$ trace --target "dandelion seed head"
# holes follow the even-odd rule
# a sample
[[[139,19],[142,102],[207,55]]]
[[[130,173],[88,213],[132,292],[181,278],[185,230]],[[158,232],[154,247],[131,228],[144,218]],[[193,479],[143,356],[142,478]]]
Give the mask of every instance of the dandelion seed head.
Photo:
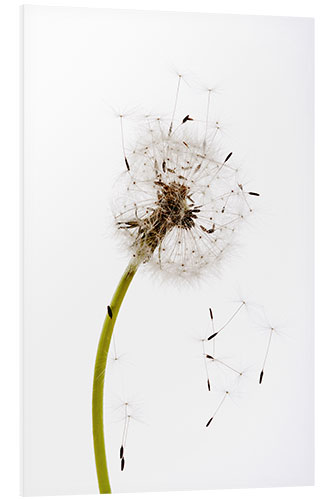
[[[146,126],[140,128],[140,133],[134,146],[129,152],[124,153],[127,170],[122,177],[124,182],[122,195],[117,201],[114,213],[116,226],[127,243],[131,255],[147,265],[157,268],[172,276],[187,278],[194,275],[199,276],[203,270],[220,262],[233,242],[235,233],[252,211],[252,201],[240,182],[238,169],[232,166],[231,154],[222,149],[220,136],[207,134],[207,122],[196,121],[190,114],[174,122],[174,113],[171,123],[163,118],[147,116]]]

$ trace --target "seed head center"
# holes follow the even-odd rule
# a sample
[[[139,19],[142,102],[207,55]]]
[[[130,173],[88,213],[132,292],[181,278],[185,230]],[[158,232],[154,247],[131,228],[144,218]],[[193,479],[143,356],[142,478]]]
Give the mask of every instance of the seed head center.
[[[161,183],[161,188],[157,196],[157,205],[156,214],[164,227],[165,224],[167,232],[175,226],[182,227],[186,229],[193,227],[194,223],[192,216],[192,212],[188,205],[187,200],[189,193],[189,189],[186,185],[175,182],[168,183],[170,184]]]

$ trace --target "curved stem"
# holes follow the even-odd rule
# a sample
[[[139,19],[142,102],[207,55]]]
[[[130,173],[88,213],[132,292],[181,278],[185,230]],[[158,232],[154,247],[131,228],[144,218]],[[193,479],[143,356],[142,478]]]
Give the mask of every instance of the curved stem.
[[[98,346],[95,364],[93,386],[92,407],[93,436],[96,467],[100,493],[111,493],[111,488],[108,473],[105,446],[103,414],[103,400],[105,373],[107,360],[112,334],[119,310],[128,288],[139,266],[140,262],[133,259],[130,262],[121,278],[117,288],[112,298],[104,323]]]

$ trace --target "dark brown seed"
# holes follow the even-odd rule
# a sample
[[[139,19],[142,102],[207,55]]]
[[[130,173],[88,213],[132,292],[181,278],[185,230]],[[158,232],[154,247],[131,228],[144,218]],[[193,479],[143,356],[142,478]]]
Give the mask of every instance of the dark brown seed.
[[[211,389],[210,382],[208,378],[207,380],[207,384],[209,392]]]
[[[162,168],[163,172],[165,172],[166,164],[165,160],[163,160],[162,164]]]
[[[183,125],[186,121],[193,121],[193,118],[189,118],[191,117],[188,115],[186,115],[182,122]]]
[[[206,427],[208,427],[212,421],[213,419],[213,417],[211,417],[206,424]]]
[[[107,307],[107,311],[110,318],[111,320],[113,316],[111,307],[108,305]]]
[[[208,341],[213,339],[219,332],[217,332],[211,335],[207,338]]]
[[[213,313],[211,308],[209,308],[210,316],[213,321]]]
[[[255,192],[248,192],[249,195],[256,196],[260,196],[260,194]]]
[[[128,171],[130,171],[130,166],[128,161],[126,157],[125,158],[125,163]]]
[[[120,450],[120,459],[122,459],[124,454],[124,449],[123,445],[121,445]]]
[[[183,140],[183,144],[188,148],[189,147],[187,143],[184,141]]]
[[[213,360],[216,359],[214,357],[208,354],[206,354],[206,358]]]
[[[228,161],[232,154],[232,152],[230,152],[225,159],[224,162],[225,163]]]
[[[259,380],[259,384],[261,384],[263,379],[264,373],[263,369],[260,374]]]
[[[125,464],[125,460],[123,457],[121,460],[121,471],[125,470],[124,469]]]

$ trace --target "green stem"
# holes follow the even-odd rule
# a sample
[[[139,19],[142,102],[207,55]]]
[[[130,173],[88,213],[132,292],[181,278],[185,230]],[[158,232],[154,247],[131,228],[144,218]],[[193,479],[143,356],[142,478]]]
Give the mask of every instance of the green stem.
[[[98,346],[95,364],[93,385],[92,408],[93,436],[96,467],[100,493],[111,493],[111,488],[108,473],[105,446],[103,415],[103,400],[105,373],[108,354],[111,339],[114,327],[119,310],[128,288],[140,264],[137,260],[131,260],[120,280],[117,288],[112,298],[104,323]]]

